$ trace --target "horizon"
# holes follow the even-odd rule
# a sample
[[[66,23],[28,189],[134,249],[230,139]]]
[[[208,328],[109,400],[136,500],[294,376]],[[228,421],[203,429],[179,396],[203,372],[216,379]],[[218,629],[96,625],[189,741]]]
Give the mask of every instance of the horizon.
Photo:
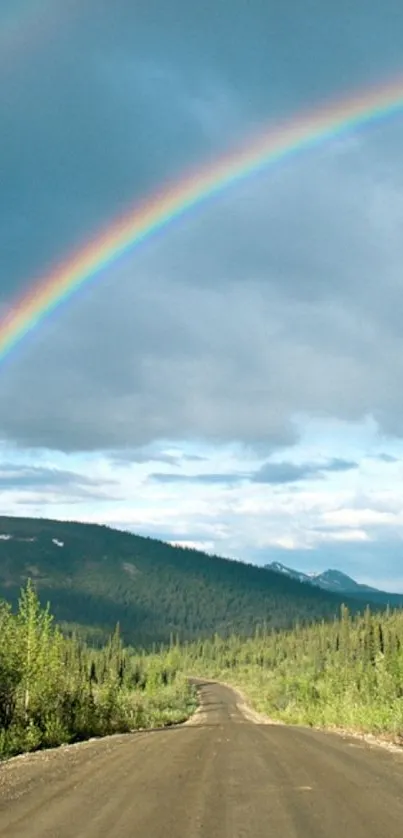
[[[333,566],[360,582],[385,590],[403,592],[403,339],[399,312],[402,304],[403,113],[350,131],[232,186],[108,266],[20,341],[0,369],[0,493],[3,514],[98,522],[261,565],[277,560],[298,570],[309,566],[318,573]],[[18,300],[31,300],[35,312],[39,280],[93,240],[129,207],[139,206],[192,173],[207,171],[272,125],[273,131],[306,113],[318,113],[342,97],[372,91],[403,77],[401,38],[403,11],[391,2],[340,4],[333,10],[319,2],[263,5],[257,0],[220,9],[210,0],[192,11],[183,0],[151,0],[143,9],[119,0],[110,8],[95,1],[43,4],[40,27],[23,4],[16,13],[14,0],[5,0],[0,11],[0,97],[5,129],[0,140],[3,181],[0,199],[2,270],[0,276],[0,324],[17,316]]]
[[[277,564],[289,570],[301,573],[308,577],[315,577],[327,572],[339,572],[361,584],[370,584],[365,577],[361,578],[353,577],[340,566],[329,566],[316,570],[309,570],[305,567],[292,567],[285,559],[281,561],[279,557],[266,563],[263,557],[260,563],[249,560],[247,555],[243,556],[219,554],[200,543],[189,540],[178,541],[159,538],[154,535],[149,535],[145,532],[140,533],[135,530],[126,528],[122,526],[106,524],[101,521],[90,521],[64,518],[60,519],[37,516],[33,517],[16,515],[6,516],[0,514],[0,528],[2,516],[18,520],[40,520],[58,523],[93,525],[101,527],[105,526],[117,532],[137,536],[159,540],[171,546],[184,550],[188,549],[203,553],[213,558],[235,561],[251,565],[260,569],[270,569],[271,564]],[[403,594],[403,590],[395,589],[392,582],[392,588],[383,585],[372,586],[383,592],[390,593]],[[0,532],[0,542],[6,536]]]

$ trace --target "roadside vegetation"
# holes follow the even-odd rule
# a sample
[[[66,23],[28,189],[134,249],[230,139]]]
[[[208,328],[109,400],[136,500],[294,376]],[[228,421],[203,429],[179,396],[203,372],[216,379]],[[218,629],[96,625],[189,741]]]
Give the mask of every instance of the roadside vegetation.
[[[75,742],[92,737],[144,728],[159,727],[185,720],[196,707],[195,695],[184,675],[174,668],[168,656],[138,654],[123,647],[118,627],[102,649],[91,649],[75,636],[66,638],[54,623],[48,608],[42,608],[32,585],[29,581],[20,598],[18,610],[14,615],[7,603],[0,603],[0,760],[23,752]]]
[[[218,636],[183,644],[174,640],[152,653],[136,651],[123,645],[118,627],[103,648],[92,648],[74,634],[66,637],[55,623],[48,609],[41,606],[30,581],[20,595],[18,611],[14,614],[6,603],[0,603],[0,759],[23,752],[75,742],[96,736],[162,726],[183,721],[196,709],[196,690],[188,684],[188,675],[220,680],[238,687],[257,711],[283,722],[377,734],[403,745],[403,610],[374,614],[368,609],[360,615],[351,615],[344,605],[338,619],[297,626],[291,630],[256,629],[254,637]]]
[[[367,609],[361,616],[351,616],[347,608],[342,606],[340,618],[334,621],[317,623],[308,627],[301,626],[285,632],[256,633],[255,637],[247,640],[235,636],[225,639],[216,636],[211,640],[192,644],[176,649],[177,659],[170,653],[171,665],[182,666],[184,672],[227,682],[241,689],[255,709],[275,719],[290,723],[378,734],[403,745],[403,614],[401,610],[374,615]]]

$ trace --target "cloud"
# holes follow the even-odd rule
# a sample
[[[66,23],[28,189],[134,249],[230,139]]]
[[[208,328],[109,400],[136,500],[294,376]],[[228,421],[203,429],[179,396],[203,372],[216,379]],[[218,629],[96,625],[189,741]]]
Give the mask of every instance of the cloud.
[[[386,464],[363,457],[359,470],[353,467],[345,472],[339,469],[356,463],[337,456],[338,439],[334,443],[335,457],[302,460],[310,448],[304,439],[293,453],[309,476],[295,481],[295,473],[289,476],[292,482],[258,483],[250,479],[258,470],[255,459],[239,455],[238,450],[205,449],[208,464],[204,480],[198,480],[201,469],[197,461],[184,463],[173,476],[184,476],[184,472],[197,479],[160,481],[147,478],[153,470],[152,463],[123,462],[119,465],[93,454],[77,457],[55,455],[54,460],[43,457],[44,476],[37,472],[29,489],[23,487],[31,479],[29,463],[15,466],[11,459],[5,460],[4,470],[14,488],[1,486],[3,514],[37,514],[44,517],[104,523],[168,541],[210,543],[213,553],[263,564],[276,556],[276,550],[288,549],[287,562],[307,571],[335,566],[360,579],[371,574],[374,583],[381,570],[384,578],[399,577],[403,536],[403,505],[400,474]],[[211,475],[247,475],[241,482],[204,482]],[[76,474],[94,484],[75,487]],[[321,470],[327,479],[311,477],[313,470]],[[59,473],[55,481],[67,485],[53,486],[55,472]],[[353,429],[351,435],[360,437],[359,429]],[[22,489],[17,486],[20,473]],[[276,465],[290,465],[285,460]],[[285,480],[283,472],[277,479]],[[374,448],[368,439],[369,450]],[[36,455],[32,451],[31,464]]]
[[[108,486],[115,485],[115,480],[104,478],[102,487],[100,488],[97,480],[75,472],[44,466],[19,465],[12,463],[2,463],[0,467],[0,490],[5,491],[16,491],[26,493],[33,492],[37,493],[44,492],[49,492],[63,495],[67,500],[69,495],[91,498],[97,498],[103,495]]]
[[[257,470],[253,472],[211,473],[188,474],[182,473],[150,473],[150,479],[161,483],[171,484],[169,483],[220,484],[235,485],[247,481],[257,483],[278,485],[293,483],[309,479],[322,479],[326,473],[349,471],[358,467],[358,463],[336,458],[324,464],[306,463],[298,465],[289,462],[271,463],[265,463]]]
[[[249,479],[249,475],[232,473],[225,474],[215,473],[193,474],[156,473],[151,473],[150,480],[166,484],[175,483],[212,484],[235,484]]]
[[[376,514],[377,507],[387,508],[387,499],[383,490],[374,490],[363,508],[356,486],[323,481],[317,484],[305,483],[296,494],[293,484],[274,487],[269,484],[245,483],[241,486],[190,483],[183,493],[183,484],[160,484],[157,501],[152,483],[143,484],[140,505],[137,491],[123,503],[104,510],[101,519],[106,523],[146,535],[173,542],[212,542],[211,552],[261,564],[277,559],[305,571],[323,570],[329,567],[336,567],[369,584],[377,584],[378,578],[396,578],[395,589],[399,589],[403,536],[403,503],[398,484],[388,487],[389,514]],[[86,512],[84,520],[100,521],[100,510],[95,508]],[[358,488],[369,478],[364,471],[360,476]]]
[[[326,473],[349,471],[358,467],[358,463],[336,458],[324,464],[310,463],[305,463],[297,465],[293,463],[282,462],[278,463],[265,463],[261,467],[251,478],[255,483],[280,484],[286,484],[314,478],[316,479],[324,477]]]
[[[107,452],[107,457],[110,462],[117,465],[127,465],[131,463],[144,464],[157,462],[179,467],[185,463],[199,462],[205,462],[207,457],[197,454],[187,454],[179,449],[171,448],[167,450],[163,450],[157,446],[152,445],[145,445],[139,448],[132,448],[112,450]]]
[[[353,422],[372,415],[386,434],[402,434],[403,396],[399,383],[403,374],[403,347],[400,327],[396,317],[403,245],[392,229],[403,208],[390,194],[397,191],[374,174],[354,172],[353,161],[366,159],[356,149],[334,160],[309,161],[275,176],[272,184],[270,175],[224,197],[196,218],[191,218],[141,253],[134,254],[43,327],[0,372],[0,429],[4,437],[19,443],[68,451],[139,448],[156,440],[203,439],[223,443],[234,440],[272,450],[296,443],[295,416],[324,414]],[[383,193],[383,201],[371,199],[373,190]],[[382,300],[379,291],[379,275],[383,277]]]
[[[381,590],[403,593],[403,576],[401,572],[401,540],[382,540],[376,541],[359,538],[351,538],[342,540],[323,542],[310,549],[290,548],[275,546],[267,547],[252,554],[254,559],[259,565],[277,561],[304,572],[321,572],[329,568],[336,568],[342,570],[360,582],[377,587]],[[388,557],[385,566],[385,556]]]
[[[143,532],[191,542],[214,543],[216,551],[246,557],[283,545],[327,558],[331,539],[346,561],[384,561],[375,544],[392,541],[386,579],[396,570],[401,517],[397,476],[403,432],[403,338],[401,326],[402,215],[403,211],[402,116],[396,115],[283,160],[209,198],[120,260],[108,265],[26,337],[0,368],[0,444],[14,448],[15,468],[7,454],[0,475],[3,508],[70,515],[72,503],[81,515],[127,523]],[[32,292],[33,284],[129,208],[195,169],[209,165],[250,137],[356,88],[378,84],[403,70],[400,36],[403,11],[391,0],[381,6],[361,1],[332,8],[313,0],[310,14],[295,1],[291,11],[282,4],[236,3],[219,13],[213,0],[194,6],[179,0],[141,3],[77,0],[50,16],[54,3],[43,9],[40,45],[1,60],[0,84],[2,185],[0,193],[0,314],[5,315],[21,292]],[[325,442],[307,443],[304,433],[312,419],[330,427]],[[348,443],[348,429],[376,428],[381,439]],[[4,0],[0,21],[15,20],[15,0]],[[356,461],[366,489],[354,489]],[[387,453],[370,458],[382,445]]]
[[[17,444],[69,452],[138,449],[157,440],[198,439],[224,445],[232,440],[270,452],[297,442],[296,416],[335,416],[352,423],[371,415],[387,435],[403,434],[403,346],[399,313],[403,248],[401,233],[403,171],[401,161],[402,121],[397,117],[371,131],[336,141],[263,172],[204,204],[120,262],[109,267],[29,337],[0,370],[0,436]],[[4,266],[0,286],[0,305],[9,306],[18,293],[134,202],[182,176],[192,166],[201,166],[282,118],[323,101],[345,88],[389,73],[400,59],[399,29],[385,13],[368,15],[367,3],[330,13],[318,4],[312,21],[295,3],[292,31],[280,9],[231,10],[231,40],[225,13],[219,20],[210,2],[200,12],[175,2],[178,15],[155,2],[141,9],[119,0],[119,11],[89,0],[72,20],[74,36],[48,41],[32,64],[26,55],[14,73],[12,85],[0,77],[0,97],[4,126],[0,140],[4,172],[0,201],[0,246]],[[375,46],[368,52],[361,33],[376,33]]]
[[[110,462],[119,465],[127,464],[131,463],[144,464],[156,462],[163,463],[175,466],[181,463],[182,457],[177,454],[173,454],[162,451],[156,451],[149,447],[145,446],[138,449],[125,449],[113,451],[108,451],[108,458]]]

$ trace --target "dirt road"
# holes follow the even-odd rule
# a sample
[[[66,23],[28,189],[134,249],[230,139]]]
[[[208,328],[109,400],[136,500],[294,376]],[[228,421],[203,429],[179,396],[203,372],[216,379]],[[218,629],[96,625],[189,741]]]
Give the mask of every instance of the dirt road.
[[[176,728],[116,737],[16,759],[0,766],[0,838],[182,838],[347,838],[403,838],[403,754],[386,751],[355,740],[342,739],[336,735],[278,725],[258,724],[245,716],[234,693],[223,686],[207,684],[201,687],[202,710],[190,724]]]

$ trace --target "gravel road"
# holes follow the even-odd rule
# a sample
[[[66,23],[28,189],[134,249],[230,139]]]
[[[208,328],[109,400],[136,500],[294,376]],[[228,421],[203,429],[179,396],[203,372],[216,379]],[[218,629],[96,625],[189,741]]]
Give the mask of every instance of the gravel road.
[[[385,750],[351,738],[301,728],[267,724],[245,708],[236,693],[227,687],[207,683],[200,686],[201,708],[188,724],[163,730],[123,735],[17,758],[0,765],[0,838],[186,838],[379,838],[403,838],[403,753]]]

